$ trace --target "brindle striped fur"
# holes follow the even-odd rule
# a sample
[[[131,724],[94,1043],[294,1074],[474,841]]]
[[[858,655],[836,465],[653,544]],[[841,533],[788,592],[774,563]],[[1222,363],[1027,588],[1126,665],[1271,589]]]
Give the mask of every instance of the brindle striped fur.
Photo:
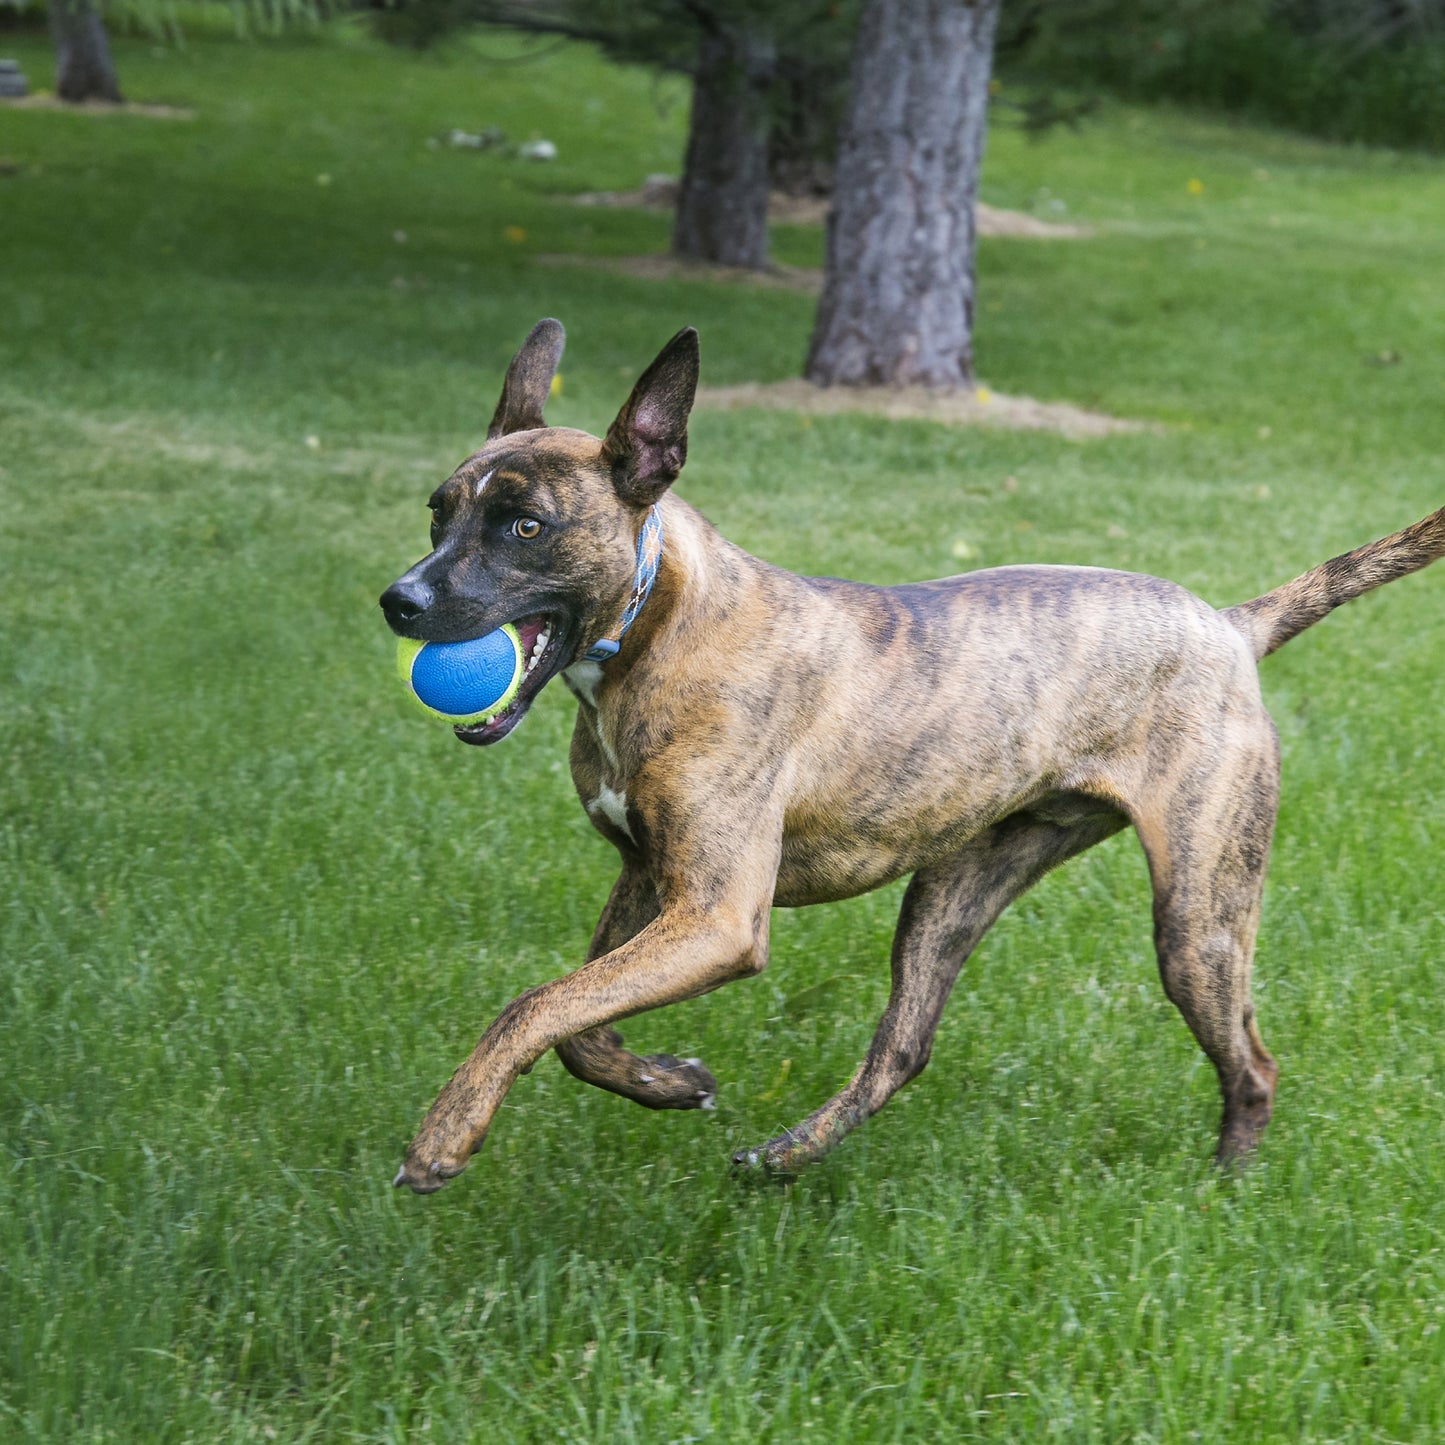
[[[697,369],[696,333],[680,332],[642,379],[605,440],[542,425],[542,404],[561,350],[561,327],[542,322],[512,364],[488,443],[439,490],[435,549],[382,599],[398,632],[443,640],[477,635],[513,618],[547,612],[558,631],[532,692],[559,670],[581,702],[570,755],[573,780],[593,822],[623,862],[584,966],[513,1001],[492,1024],[430,1111],[395,1182],[428,1193],[465,1168],[512,1083],[551,1047],[575,1076],[654,1108],[708,1107],[716,1085],[701,1061],[630,1054],[613,1023],[761,971],[767,963],[770,908],[843,900],[910,874],[892,956],[892,995],[866,1059],[846,1088],[791,1131],[736,1156],[737,1164],[785,1173],[819,1157],[925,1067],[938,1021],[959,969],[998,914],[1050,869],[1130,824],[1138,832],[1151,868],[1157,950],[1164,986],[1218,1072],[1224,1102],[1217,1158],[1226,1163],[1253,1149],[1270,1117],[1277,1068],[1258,1033],[1249,975],[1278,795],[1277,735],[1261,701],[1255,661],[1344,601],[1445,555],[1445,512],[1321,567],[1258,600],[1219,612],[1174,583],[1088,567],[1018,566],[893,588],[795,576],[744,554],[668,488],[682,464]],[[634,540],[645,508],[660,498],[667,540],[657,586],[617,657],[603,666],[574,662],[598,637],[611,636],[632,577]],[[520,512],[547,522],[536,543],[515,544],[504,528]]]

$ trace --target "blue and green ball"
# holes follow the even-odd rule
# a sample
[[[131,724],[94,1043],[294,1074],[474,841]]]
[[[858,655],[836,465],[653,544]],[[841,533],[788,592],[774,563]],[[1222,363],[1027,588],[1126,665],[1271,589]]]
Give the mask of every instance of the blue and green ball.
[[[398,650],[398,671],[410,694],[429,713],[455,726],[473,726],[499,714],[516,698],[526,671],[521,641],[514,625],[507,624],[483,637],[455,643],[420,642],[402,638]]]

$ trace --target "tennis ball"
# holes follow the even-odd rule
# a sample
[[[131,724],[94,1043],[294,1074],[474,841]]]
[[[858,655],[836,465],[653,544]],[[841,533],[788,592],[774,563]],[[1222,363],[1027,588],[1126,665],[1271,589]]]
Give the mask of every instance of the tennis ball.
[[[499,714],[516,696],[525,672],[522,645],[515,627],[508,624],[482,637],[457,643],[438,643],[401,639],[398,649],[398,670],[410,693],[426,711],[454,725],[472,725]]]

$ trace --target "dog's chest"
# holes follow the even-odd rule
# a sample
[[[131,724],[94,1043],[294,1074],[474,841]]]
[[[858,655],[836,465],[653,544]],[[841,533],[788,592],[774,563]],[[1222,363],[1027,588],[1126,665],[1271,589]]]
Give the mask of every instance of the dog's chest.
[[[562,673],[565,683],[579,701],[579,726],[573,749],[573,777],[585,809],[593,822],[605,836],[613,829],[635,845],[637,840],[628,818],[628,801],[626,784],[615,748],[607,737],[604,721],[597,708],[597,691],[603,678],[599,664],[583,661]]]

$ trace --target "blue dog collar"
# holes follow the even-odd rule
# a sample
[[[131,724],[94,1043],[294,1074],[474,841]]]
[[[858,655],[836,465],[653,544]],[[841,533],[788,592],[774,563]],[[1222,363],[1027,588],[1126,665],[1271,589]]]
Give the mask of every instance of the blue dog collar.
[[[663,546],[663,524],[659,507],[654,503],[645,518],[637,540],[636,566],[634,583],[615,639],[600,639],[585,653],[585,660],[600,663],[607,661],[619,651],[622,639],[648,600],[659,569]]]

